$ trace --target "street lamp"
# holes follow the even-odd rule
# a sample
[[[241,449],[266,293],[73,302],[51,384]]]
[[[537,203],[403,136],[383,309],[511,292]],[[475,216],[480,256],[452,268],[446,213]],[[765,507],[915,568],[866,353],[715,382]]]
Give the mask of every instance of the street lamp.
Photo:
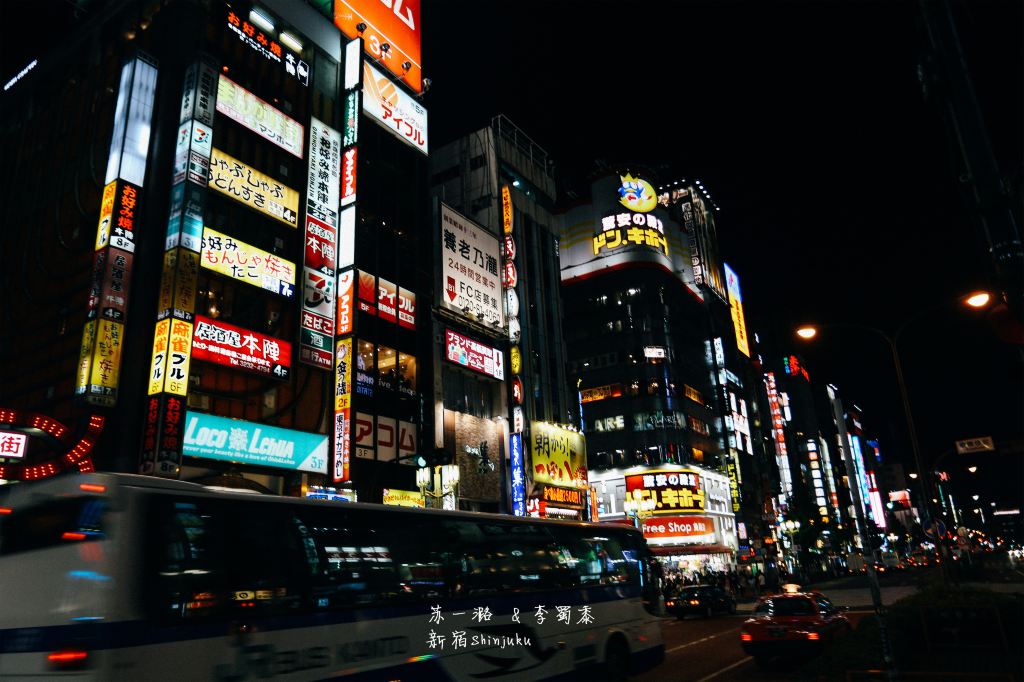
[[[923,472],[917,435],[905,382],[903,370],[898,348],[899,339],[911,321],[915,320],[923,313],[946,304],[944,302],[920,311],[903,322],[892,336],[877,328],[853,323],[830,323],[822,325],[805,325],[796,329],[796,335],[803,340],[810,340],[816,336],[818,329],[823,327],[840,328],[852,328],[870,332],[883,339],[890,349],[911,444],[912,453],[917,471]],[[992,298],[987,292],[976,292],[967,297],[958,300],[973,308],[984,308]],[[934,521],[938,520],[927,500],[931,497],[927,493],[926,477],[920,477],[922,503],[926,509],[928,517]],[[918,474],[910,473],[911,479],[919,479]]]
[[[987,292],[983,291],[979,291],[968,296],[964,299],[964,303],[969,306],[975,308],[982,308],[987,306],[991,299],[991,295]]]
[[[454,464],[447,464],[433,467],[433,471],[428,467],[419,468],[416,473],[416,483],[421,493],[426,497],[441,501],[441,508],[453,510],[457,508],[457,491],[460,479],[459,465]],[[431,491],[431,483],[434,483]]]
[[[795,541],[795,536],[799,531],[801,525],[799,521],[788,519],[779,524],[782,531],[789,537],[789,541],[791,556],[795,568],[799,567],[799,560],[797,548]]]

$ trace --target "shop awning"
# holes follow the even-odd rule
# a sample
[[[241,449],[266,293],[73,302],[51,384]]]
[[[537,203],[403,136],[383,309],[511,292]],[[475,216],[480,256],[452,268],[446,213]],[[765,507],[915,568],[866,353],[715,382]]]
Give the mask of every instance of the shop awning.
[[[732,554],[733,550],[730,547],[718,544],[703,544],[701,545],[649,545],[653,554],[660,556],[701,554]]]

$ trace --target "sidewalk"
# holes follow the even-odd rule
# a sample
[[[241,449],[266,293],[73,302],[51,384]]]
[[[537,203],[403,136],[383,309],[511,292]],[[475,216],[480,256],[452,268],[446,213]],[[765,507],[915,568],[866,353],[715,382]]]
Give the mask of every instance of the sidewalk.
[[[825,594],[836,606],[846,606],[856,610],[873,609],[870,589],[866,587],[844,588],[833,589],[826,587],[818,590]],[[981,582],[961,583],[962,588],[986,589],[1002,593],[1024,593],[1024,582],[1011,583]],[[884,605],[889,605],[905,597],[915,594],[919,589],[915,586],[908,585],[904,586],[885,586],[881,588],[882,601]],[[737,602],[737,613],[746,614],[752,613],[756,600],[748,597]],[[815,586],[811,585],[807,589],[815,590]]]

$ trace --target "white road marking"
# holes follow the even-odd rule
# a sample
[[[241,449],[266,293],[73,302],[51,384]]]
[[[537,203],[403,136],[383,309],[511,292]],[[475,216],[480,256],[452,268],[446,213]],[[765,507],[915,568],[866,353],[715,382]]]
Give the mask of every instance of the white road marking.
[[[722,674],[731,670],[752,660],[754,660],[749,656],[719,670],[697,681],[698,682],[706,682],[715,678]]]
[[[723,635],[733,633],[739,631],[739,627],[726,631],[697,640],[673,647],[666,650],[666,654],[692,646],[701,643],[705,642]]]

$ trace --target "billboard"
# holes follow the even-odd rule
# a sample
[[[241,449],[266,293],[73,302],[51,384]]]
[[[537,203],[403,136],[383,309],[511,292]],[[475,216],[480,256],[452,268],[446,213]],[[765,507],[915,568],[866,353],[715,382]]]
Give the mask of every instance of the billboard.
[[[658,204],[648,181],[628,175],[604,176],[591,184],[591,202],[570,209],[566,214],[560,242],[560,257],[563,282],[629,266],[657,267],[675,275],[684,281],[690,276],[689,251],[681,241],[679,225],[669,217],[669,212]]]
[[[446,359],[452,362],[499,380],[504,380],[504,370],[503,355],[501,350],[483,344],[462,335],[450,329],[446,329]]]
[[[743,309],[741,292],[737,275],[728,265],[724,263],[728,300],[736,337],[737,347],[745,356],[750,357],[750,352]]]
[[[530,425],[530,454],[532,478],[533,482],[573,488],[589,489],[585,442],[583,434],[543,422],[533,421]]]
[[[441,253],[442,267],[441,276],[442,280],[441,307],[464,317],[474,318],[482,323],[505,326],[502,295],[502,275],[499,268],[500,246],[498,239],[483,228],[441,203],[441,226],[442,236]]]
[[[297,227],[299,195],[297,191],[242,163],[214,146],[211,157],[210,186],[217,191],[234,199],[265,215],[269,216],[292,227]]]
[[[191,356],[195,359],[244,370],[257,374],[284,380],[290,376],[291,358],[291,346],[289,342],[196,314]]]
[[[710,543],[715,541],[715,527],[713,518],[706,516],[674,516],[651,518],[643,520],[643,534],[648,540],[679,541],[686,543]]]
[[[201,266],[229,277],[280,295],[290,299],[294,296],[296,277],[296,267],[293,263],[216,231],[205,226],[203,233],[201,248]]]
[[[362,107],[365,112],[391,133],[403,141],[424,154],[428,154],[427,111],[417,100],[400,89],[386,76],[368,62],[363,63],[363,72]]]
[[[362,37],[364,50],[416,93],[423,92],[423,83],[421,57],[420,10],[420,0],[387,0],[383,2],[359,0],[334,0],[334,23],[347,38]]]
[[[186,422],[183,441],[183,454],[194,457],[323,474],[327,474],[328,440],[326,436],[190,411],[186,411]]]
[[[656,515],[675,514],[691,512],[703,512],[705,508],[705,495],[701,473],[692,469],[678,469],[676,470],[654,470],[634,475],[625,475],[626,498],[638,501],[652,500],[655,504],[651,513]]]
[[[303,147],[304,127],[269,104],[251,93],[221,74],[219,78],[216,105],[216,110],[299,158],[303,158]]]

